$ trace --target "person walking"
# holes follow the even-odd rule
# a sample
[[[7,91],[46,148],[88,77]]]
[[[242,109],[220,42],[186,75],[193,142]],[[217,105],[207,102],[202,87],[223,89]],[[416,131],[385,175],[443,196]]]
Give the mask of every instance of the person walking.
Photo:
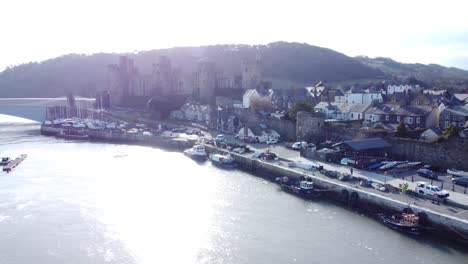
[[[350,174],[353,175],[353,168],[350,168]]]
[[[439,200],[438,194],[436,193],[433,195],[434,199],[433,203],[439,205],[440,205]]]

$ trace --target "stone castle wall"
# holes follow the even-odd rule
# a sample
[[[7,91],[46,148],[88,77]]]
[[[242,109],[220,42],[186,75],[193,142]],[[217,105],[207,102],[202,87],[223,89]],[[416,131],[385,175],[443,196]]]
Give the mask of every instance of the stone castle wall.
[[[456,139],[446,140],[439,143],[422,141],[409,139],[393,138],[389,138],[388,140],[392,145],[389,151],[390,156],[397,159],[406,160],[422,161],[423,163],[443,168],[454,168],[468,171],[468,140]]]

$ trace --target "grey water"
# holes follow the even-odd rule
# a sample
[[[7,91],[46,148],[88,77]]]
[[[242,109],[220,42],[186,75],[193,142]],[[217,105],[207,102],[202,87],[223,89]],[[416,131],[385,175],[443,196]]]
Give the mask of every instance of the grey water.
[[[0,263],[22,264],[31,263],[237,263],[428,263],[468,263],[468,252],[462,248],[434,240],[415,239],[391,230],[371,219],[324,200],[305,201],[283,192],[275,184],[244,172],[219,170],[208,163],[199,164],[179,154],[149,147],[69,141],[39,135],[39,123],[0,114],[0,156],[15,157],[25,152],[29,157],[9,174],[0,171]]]

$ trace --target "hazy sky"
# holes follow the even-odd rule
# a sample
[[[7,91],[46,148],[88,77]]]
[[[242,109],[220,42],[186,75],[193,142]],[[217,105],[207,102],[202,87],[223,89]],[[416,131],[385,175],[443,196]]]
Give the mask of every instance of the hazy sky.
[[[242,43],[247,44],[264,44],[276,41],[304,42],[314,45],[330,48],[350,56],[361,55],[390,57],[403,62],[435,63],[468,69],[468,1],[446,0],[442,1],[424,0],[341,0],[270,1],[247,0],[224,1],[220,0],[154,0],[150,1],[140,0],[125,1],[89,0],[70,1],[64,0],[1,0],[0,5],[0,71],[7,66],[32,61],[39,61],[69,53],[124,52],[181,46]]]

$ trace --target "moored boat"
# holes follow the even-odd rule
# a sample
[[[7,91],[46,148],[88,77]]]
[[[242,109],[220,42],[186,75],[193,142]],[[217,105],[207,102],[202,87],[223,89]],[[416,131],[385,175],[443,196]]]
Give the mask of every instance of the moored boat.
[[[183,154],[195,160],[200,161],[204,161],[206,160],[208,156],[203,145],[196,145],[191,148],[184,150]]]
[[[381,213],[377,215],[378,220],[385,225],[395,230],[409,234],[414,235],[419,235],[422,231],[422,227],[419,223],[419,217],[413,214],[403,213],[397,213],[389,214]]]
[[[0,166],[4,166],[9,165],[7,164],[11,162],[11,159],[8,157],[2,157],[0,161]]]
[[[322,193],[321,191],[314,188],[314,184],[313,182],[309,180],[305,180],[295,181],[291,180],[287,177],[283,177],[283,178],[279,180],[281,188],[285,191],[292,194],[299,196],[306,199],[311,199],[319,197]]]
[[[211,161],[214,165],[224,168],[233,168],[237,165],[234,159],[231,155],[213,154],[209,156]]]

